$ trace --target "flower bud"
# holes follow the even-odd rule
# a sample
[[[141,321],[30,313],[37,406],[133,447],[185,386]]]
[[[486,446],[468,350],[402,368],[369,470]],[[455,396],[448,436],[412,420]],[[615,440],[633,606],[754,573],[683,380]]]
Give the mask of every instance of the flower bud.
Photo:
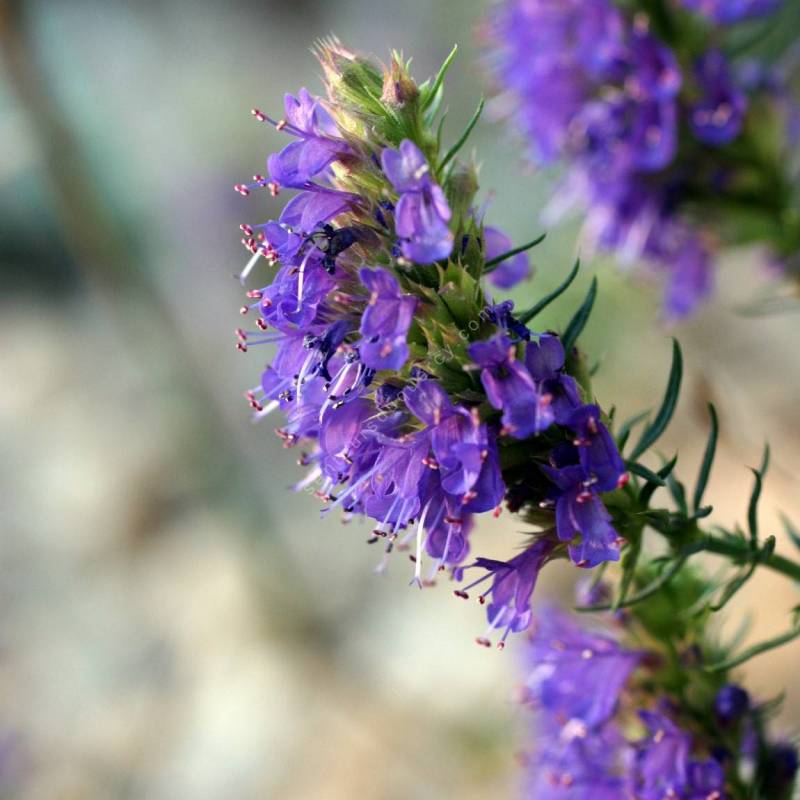
[[[381,100],[389,106],[402,107],[414,102],[419,97],[419,91],[415,83],[408,73],[405,67],[398,58],[397,54],[393,54],[390,67],[383,72],[383,88]]]
[[[749,693],[737,685],[730,684],[723,687],[717,694],[715,700],[715,712],[720,722],[725,725],[733,723],[737,721],[749,710],[750,704]]]

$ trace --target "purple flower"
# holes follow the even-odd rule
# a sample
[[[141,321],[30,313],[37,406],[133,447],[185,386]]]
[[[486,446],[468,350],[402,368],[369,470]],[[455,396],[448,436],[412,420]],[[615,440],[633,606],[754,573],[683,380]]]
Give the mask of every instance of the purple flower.
[[[724,724],[730,724],[737,721],[749,710],[750,704],[750,698],[748,692],[742,688],[736,685],[729,684],[723,687],[717,694],[714,703],[715,711],[718,719]]]
[[[609,0],[535,0],[523,3],[512,0],[498,5],[491,20],[492,36],[497,46],[493,54],[496,75],[515,99],[514,105],[521,127],[530,139],[537,160],[548,162],[560,157],[567,142],[569,128],[585,103],[593,81],[604,82],[614,73],[623,48],[623,27],[621,15]]]
[[[350,151],[338,132],[331,118],[321,105],[319,99],[312,97],[303,87],[295,98],[292,94],[285,94],[285,119],[275,126],[298,138],[278,153],[270,155],[268,162],[270,177],[279,187],[302,188],[326,169],[331,163]]]
[[[693,132],[700,141],[713,145],[721,145],[730,142],[739,135],[747,108],[747,100],[742,91],[735,85],[726,59],[720,51],[713,50],[706,53],[697,63],[695,72],[701,92],[701,99],[690,108],[690,119]]]
[[[560,192],[545,212],[545,221],[551,225],[571,207],[582,206],[587,214],[584,232],[591,245],[615,253],[626,266],[642,260],[665,279],[664,312],[668,320],[690,315],[713,290],[711,237],[702,236],[702,228],[715,222],[716,216],[699,216],[704,199],[720,194],[718,161],[725,157],[694,146],[678,133],[688,128],[698,141],[718,147],[742,137],[749,104],[744,82],[736,80],[724,57],[715,50],[700,51],[693,72],[687,74],[672,48],[659,39],[644,14],[619,9],[609,0],[501,0],[490,14],[491,62],[507,111],[529,142],[533,160],[539,165],[562,159],[568,167]],[[780,4],[774,0],[682,0],[720,24],[770,12]],[[732,187],[749,180],[735,161],[723,179]],[[747,86],[747,94],[774,95],[773,88]],[[687,200],[700,197],[696,206]]]
[[[579,448],[569,445],[561,445],[551,453],[551,466],[543,466],[542,470],[554,484],[550,499],[555,500],[556,518],[556,531],[559,539],[569,543],[568,549],[571,560],[578,566],[591,568],[606,561],[619,561],[620,549],[619,536],[612,524],[610,515],[596,492],[596,481],[579,462]]]
[[[772,13],[782,4],[783,0],[680,0],[685,7],[700,13],[716,22],[727,24]]]
[[[688,766],[687,783],[684,796],[689,800],[708,800],[712,798],[716,800],[725,800],[729,796],[724,792],[725,784],[725,774],[722,765],[716,760],[711,759],[703,761],[691,761]]]
[[[502,289],[509,289],[530,277],[531,269],[527,255],[523,252],[501,262],[489,275],[488,280],[495,286]],[[487,261],[491,260],[512,249],[512,239],[496,227],[486,226],[484,231],[485,256]]]
[[[407,388],[404,393],[405,402],[410,411],[427,425],[437,470],[443,491],[458,498],[466,510],[473,512],[487,511],[496,507],[502,502],[505,488],[501,475],[494,435],[485,424],[481,424],[476,414],[453,404],[439,384],[433,380],[423,380],[414,387]]]
[[[566,723],[562,725],[548,714],[541,716],[536,728],[537,749],[529,758],[525,784],[522,795],[525,800],[619,800],[631,796],[629,790],[628,765],[632,751],[615,727],[611,724],[587,737],[581,724]]]
[[[647,737],[638,743],[636,770],[636,791],[643,800],[661,800],[671,795],[681,797],[688,781],[689,759],[692,741],[690,736],[679,728],[669,719],[661,713],[642,710],[639,715],[649,731]]]
[[[556,718],[580,721],[584,726],[584,730],[597,728],[607,722],[615,712],[621,692],[641,658],[639,654],[621,648],[615,640],[608,636],[586,630],[577,624],[574,619],[555,608],[548,608],[537,614],[527,656],[532,669],[526,682],[526,697]]]
[[[555,419],[550,404],[550,397],[539,392],[533,379],[524,364],[516,359],[516,347],[505,334],[497,334],[492,339],[471,344],[468,349],[471,360],[481,369],[481,380],[490,404],[495,408],[503,411],[502,420],[505,431],[515,438],[523,439],[546,430]]]
[[[465,599],[469,590],[491,578],[491,586],[480,596],[481,602],[489,595],[487,614],[490,629],[505,629],[499,646],[503,645],[509,633],[527,629],[531,621],[531,598],[541,569],[548,559],[555,545],[552,539],[542,536],[518,555],[506,562],[479,557],[469,568],[484,569],[487,573],[455,593]],[[478,639],[479,643],[489,646],[489,640],[485,636]],[[457,570],[456,578],[461,580],[464,570]]]
[[[680,90],[682,81],[678,64],[674,54],[669,48],[648,32],[646,28],[635,22],[631,30],[626,54],[628,70],[626,77],[628,92],[636,99],[650,98],[661,101],[674,99]]]
[[[635,773],[635,791],[642,800],[662,800],[666,797],[684,798],[688,800],[725,800],[726,796],[724,792],[725,778],[721,765],[714,760],[699,761],[691,760],[692,737],[661,712],[641,711],[639,715],[648,729],[648,736],[636,744],[637,750]]]
[[[431,557],[437,560],[440,565],[457,565],[462,563],[469,554],[469,535],[474,525],[472,514],[465,513],[460,516],[447,516],[435,527],[429,532],[426,544],[426,550]]]
[[[665,273],[667,286],[664,303],[664,314],[669,319],[679,319],[693,312],[697,306],[710,296],[714,286],[714,272],[711,254],[700,239],[686,226],[667,223],[655,229],[648,239],[646,252],[657,260],[657,269]]]
[[[568,426],[577,433],[574,443],[577,448],[580,464],[587,477],[587,487],[596,492],[612,491],[627,483],[627,471],[613,438],[600,420],[601,410],[595,405],[584,405],[575,411],[569,419]]]
[[[402,293],[397,279],[386,269],[372,270],[363,267],[358,273],[363,284],[370,292],[366,308],[361,319],[360,330],[364,340],[360,347],[361,358],[367,366],[376,370],[400,370],[406,361],[409,353],[406,338],[417,303],[417,298]]]
[[[447,226],[452,214],[441,187],[432,180],[428,163],[419,148],[409,140],[404,140],[397,151],[387,147],[383,150],[381,160],[383,171],[399,195],[395,210],[395,229],[400,240],[403,255],[410,260],[422,264],[428,264],[448,257],[452,251],[453,235]]]
[[[549,403],[555,422],[561,425],[567,425],[581,402],[579,389],[575,380],[564,372],[565,355],[560,340],[555,335],[541,335],[538,340],[532,340],[526,345],[525,363],[529,372],[536,382],[540,392],[545,396],[550,398]]]
[[[319,229],[324,223],[349,210],[358,199],[355,195],[313,184],[307,186],[307,190],[299,193],[288,202],[280,216],[280,222],[294,231],[309,234]]]

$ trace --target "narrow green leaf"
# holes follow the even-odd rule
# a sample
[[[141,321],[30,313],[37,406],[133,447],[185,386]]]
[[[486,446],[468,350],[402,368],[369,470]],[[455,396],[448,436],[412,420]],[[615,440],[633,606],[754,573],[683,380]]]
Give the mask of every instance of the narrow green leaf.
[[[561,339],[565,353],[569,354],[576,343],[588,320],[596,298],[598,285],[596,277],[593,277],[588,293],[586,297],[568,325]]]
[[[766,444],[761,466],[758,470],[752,470],[755,478],[754,487],[750,499],[748,509],[748,528],[752,545],[756,547],[758,539],[758,507],[763,485],[763,479],[767,471],[769,464],[770,452],[769,445]]]
[[[709,402],[708,407],[711,423],[711,429],[701,465],[693,497],[693,508],[696,512],[700,506],[708,481],[714,459],[718,437],[718,417],[714,405]]]
[[[665,480],[672,472],[677,462],[677,454],[656,473],[659,479],[661,479],[661,483],[649,482],[644,486],[639,494],[639,504],[642,509],[647,508],[653,495],[660,485],[664,485]]]
[[[467,125],[461,136],[453,146],[448,151],[439,165],[439,169],[443,169],[456,155],[466,142],[468,138],[478,121],[485,106],[485,101],[482,97],[477,108]]]
[[[492,272],[501,263],[507,259],[526,251],[540,244],[546,237],[546,232],[535,239],[525,244],[504,253],[486,262],[484,269],[484,274]]]
[[[580,270],[580,259],[577,259],[571,271],[562,283],[528,310],[519,315],[519,319],[525,324],[529,322],[569,288]]]
[[[653,422],[647,427],[631,455],[631,458],[636,459],[655,443],[669,424],[677,404],[682,379],[683,363],[681,348],[677,341],[673,338],[673,353],[672,364],[665,394],[661,407]]]
[[[670,475],[667,479],[667,485],[670,493],[680,512],[683,517],[688,517],[688,507],[686,497],[685,487],[674,475]]]
[[[699,508],[694,512],[690,518],[694,520],[701,519],[708,517],[713,511],[714,507],[710,505],[708,506],[704,506]]]
[[[447,111],[445,111],[441,117],[437,126],[437,132],[436,136],[437,146],[437,152],[441,145],[444,125],[447,118]]]
[[[441,66],[433,82],[429,87],[425,87],[425,94],[422,105],[422,111],[426,110],[433,101],[442,86],[445,76],[457,53],[458,46],[456,43]]]
[[[748,567],[730,582],[726,586],[720,599],[716,604],[711,606],[711,610],[715,612],[720,611],[744,585],[752,576],[756,570],[757,566],[768,559],[773,554],[776,544],[776,540],[774,536],[770,536],[765,541],[762,549],[754,553],[752,560]]]
[[[705,667],[706,672],[722,672],[737,667],[756,656],[769,651],[800,637],[800,625],[795,624],[792,629],[781,635],[752,646],[741,653],[726,660]]]
[[[709,607],[713,612],[717,612],[723,609],[727,604],[752,576],[756,570],[757,562],[754,562],[745,570],[740,573],[726,585],[720,598],[716,603]]]
[[[625,462],[627,467],[631,472],[644,479],[657,485],[662,487],[666,485],[666,481],[651,470],[640,463],[629,460]]]

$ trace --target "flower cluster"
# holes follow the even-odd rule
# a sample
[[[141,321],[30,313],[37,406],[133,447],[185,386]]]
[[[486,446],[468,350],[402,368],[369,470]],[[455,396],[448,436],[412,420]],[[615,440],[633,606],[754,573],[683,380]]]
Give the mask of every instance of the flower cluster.
[[[666,277],[665,314],[677,318],[691,311],[712,292],[714,245],[734,212],[752,217],[747,224],[735,226],[737,240],[765,240],[781,258],[795,257],[800,245],[792,214],[791,176],[784,175],[783,136],[766,142],[765,118],[772,132],[780,115],[774,82],[749,80],[755,65],[739,70],[719,46],[709,47],[708,24],[732,23],[775,10],[780,3],[773,0],[684,0],[676,4],[635,2],[626,11],[610,0],[504,0],[495,7],[489,25],[491,66],[514,122],[528,140],[531,157],[540,165],[563,159],[569,166],[567,178],[545,217],[553,220],[563,209],[579,205],[587,210],[585,234],[592,246],[615,252],[625,264],[644,258]],[[768,218],[788,221],[779,232]]]
[[[243,195],[263,186],[274,195],[294,190],[278,219],[242,227],[251,258],[241,276],[244,283],[266,272],[266,285],[249,291],[243,314],[255,317],[254,330],[237,330],[241,352],[264,343],[274,346],[274,356],[247,397],[258,420],[279,409],[286,421],[277,431],[287,446],[304,445],[301,463],[310,469],[296,488],[313,491],[332,510],[373,520],[372,542],[385,541],[384,569],[392,551],[414,547],[415,583],[424,586],[449,566],[458,580],[466,569],[479,569],[483,575],[456,594],[465,598],[473,585],[489,580],[488,626],[508,632],[526,629],[530,619],[530,597],[540,568],[553,558],[566,557],[581,568],[619,559],[620,541],[602,497],[625,484],[628,473],[600,410],[577,379],[580,357],[553,332],[532,332],[515,313],[511,301],[495,302],[480,284],[484,273],[498,285],[509,286],[529,273],[527,257],[511,250],[508,236],[484,223],[473,201],[477,185],[474,167],[455,163],[453,151],[441,156],[433,125],[442,80],[416,87],[397,56],[385,73],[333,42],[322,46],[320,56],[326,75],[327,99],[315,98],[304,89],[286,97],[284,118],[275,121],[257,109],[252,113],[292,139],[268,160],[268,174],[237,188]],[[479,558],[466,567],[474,515],[499,510],[506,500],[512,510],[535,513],[540,529],[522,552],[505,562]]]
[[[764,739],[763,708],[753,705],[747,692],[739,686],[705,678],[706,685],[692,687],[699,696],[711,698],[689,706],[661,688],[667,667],[657,652],[626,649],[615,636],[588,630],[555,608],[536,617],[526,656],[531,666],[521,699],[537,710],[534,745],[527,758],[528,770],[523,796],[528,800],[615,800],[626,796],[643,800],[727,800],[739,796],[728,787],[741,785],[742,776],[756,774],[762,797],[777,800],[788,797],[797,769],[797,749],[786,743],[769,743]],[[686,675],[681,679],[687,695],[693,680]]]

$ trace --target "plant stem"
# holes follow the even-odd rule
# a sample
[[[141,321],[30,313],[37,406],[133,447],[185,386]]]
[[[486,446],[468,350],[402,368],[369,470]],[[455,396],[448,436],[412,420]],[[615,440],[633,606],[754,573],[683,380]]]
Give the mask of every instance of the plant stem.
[[[752,557],[752,551],[748,542],[744,541],[727,540],[707,534],[703,542],[702,550],[725,556],[738,563],[747,563]],[[773,553],[760,562],[765,566],[787,577],[800,584],[800,564],[780,555]]]

